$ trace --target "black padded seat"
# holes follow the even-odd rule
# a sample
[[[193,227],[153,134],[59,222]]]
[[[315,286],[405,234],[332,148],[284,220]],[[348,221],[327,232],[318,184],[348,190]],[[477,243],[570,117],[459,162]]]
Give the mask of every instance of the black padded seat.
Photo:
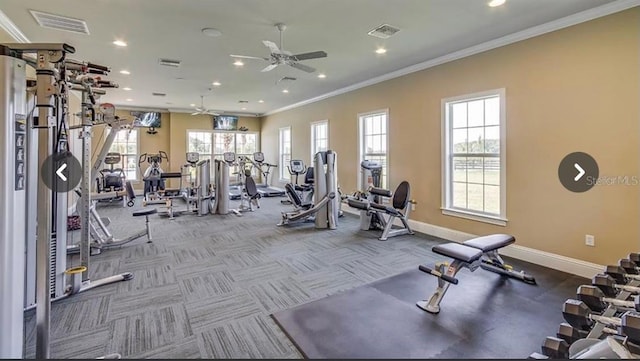
[[[149,209],[144,209],[137,211],[133,212],[132,216],[133,215],[135,217],[142,216],[146,216],[157,213],[157,209],[156,208],[153,208]]]
[[[464,245],[478,249],[484,252],[489,252],[506,246],[515,242],[515,238],[511,235],[505,234],[493,234],[476,238],[463,242]]]
[[[366,201],[363,201],[355,199],[348,199],[347,202],[349,206],[358,209],[365,210],[369,210],[370,203]]]
[[[463,262],[471,263],[477,260],[482,256],[483,252],[477,249],[460,244],[456,243],[446,243],[448,244],[438,245],[433,247],[432,250],[435,253],[450,257]]]

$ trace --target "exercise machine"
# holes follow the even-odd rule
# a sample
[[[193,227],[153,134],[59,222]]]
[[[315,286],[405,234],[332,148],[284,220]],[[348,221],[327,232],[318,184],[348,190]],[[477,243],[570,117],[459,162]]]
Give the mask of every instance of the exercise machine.
[[[207,159],[203,160],[199,160],[199,154],[194,152],[186,153],[187,164],[181,168],[182,178],[181,184],[186,184],[182,191],[182,195],[187,204],[187,212],[195,213],[199,216],[203,216],[211,213],[212,209],[212,201],[214,196],[212,192],[211,177],[211,161]]]
[[[105,168],[99,171],[100,178],[96,179],[97,184],[96,185],[97,193],[101,193],[108,192],[115,193],[115,195],[111,197],[100,199],[108,202],[124,200],[120,193],[125,190],[126,176],[124,170],[121,168],[114,168],[114,165],[120,163],[122,159],[121,153],[109,152],[104,159],[104,164],[108,165],[110,168]]]
[[[515,272],[511,266],[506,264],[500,256],[498,250],[511,244],[515,243],[515,237],[505,234],[493,234],[468,240],[462,243],[448,243],[435,246],[431,249],[435,253],[453,258],[452,263],[441,262],[437,263],[434,269],[420,264],[419,269],[438,278],[438,286],[434,294],[427,300],[417,302],[418,307],[430,313],[439,313],[441,301],[446,293],[450,284],[458,284],[458,279],[454,277],[461,269],[466,268],[473,272],[479,268],[517,279],[530,284],[535,284],[535,278],[523,271]]]
[[[11,205],[0,209],[0,261],[3,280],[0,285],[0,358],[23,358],[23,309],[36,307],[36,359],[49,358],[50,301],[79,292],[83,292],[105,284],[127,280],[134,276],[130,273],[124,273],[93,281],[89,279],[90,253],[89,215],[93,178],[91,172],[91,127],[101,118],[113,118],[115,109],[111,106],[96,107],[96,98],[106,93],[103,88],[118,87],[114,82],[94,77],[110,73],[108,67],[66,58],[76,50],[68,44],[25,43],[0,45],[0,115],[0,148],[9,152],[0,158],[0,204]],[[65,170],[64,156],[70,154],[69,133],[78,129],[82,148],[80,189],[82,194],[77,207],[81,214],[80,266],[67,268],[66,249],[68,202],[66,189],[58,189],[55,176],[67,183],[59,174]],[[81,91],[81,125],[69,126],[69,91]],[[27,64],[36,69],[36,81],[27,87],[26,72]],[[66,277],[72,277],[71,287],[67,287]],[[33,108],[29,110],[26,105],[32,101]]]
[[[271,186],[269,186],[268,179],[271,172],[271,168],[277,168],[277,165],[264,162],[264,156],[263,152],[253,152],[253,158],[252,163],[255,168],[259,170],[263,183],[256,183],[257,190],[261,195],[263,197],[280,197],[285,196],[285,192],[283,189]]]
[[[347,203],[350,207],[355,208],[360,210],[360,230],[383,230],[379,239],[385,241],[390,237],[402,235],[412,235],[414,234],[408,222],[411,208],[416,202],[410,198],[410,184],[406,181],[402,181],[398,186],[394,192],[379,187],[381,183],[382,167],[379,163],[366,160],[361,162],[361,172],[362,188],[366,191],[359,191],[353,196],[346,197]],[[386,206],[381,197],[391,198],[391,206]],[[395,225],[396,220],[400,220],[401,226],[399,227]]]
[[[214,174],[215,191],[214,196],[214,203],[212,211],[215,214],[227,215],[230,211],[229,206],[230,197],[229,184],[229,170],[231,166],[235,164],[235,153],[231,152],[227,152],[223,154],[223,159],[214,159],[214,165],[215,169]]]
[[[292,212],[282,212],[281,216],[281,220],[278,226],[283,226],[295,221],[301,221],[310,220],[312,216],[316,229],[337,229],[339,215],[340,213],[340,200],[337,177],[337,153],[331,150],[316,153],[314,157],[314,202],[312,206],[297,209]],[[291,191],[291,186],[288,192],[290,197],[296,197],[297,193]]]
[[[286,167],[291,175],[295,176],[295,179],[293,183],[287,183],[285,186],[285,191],[288,197],[288,201],[287,204],[292,204],[297,208],[301,207],[302,204],[310,204],[313,202],[314,186],[314,167],[307,167],[302,160],[290,160],[290,165]],[[305,174],[304,183],[301,185],[297,184],[299,176]],[[291,196],[295,192],[299,196],[297,197]],[[281,202],[285,204],[285,201]]]

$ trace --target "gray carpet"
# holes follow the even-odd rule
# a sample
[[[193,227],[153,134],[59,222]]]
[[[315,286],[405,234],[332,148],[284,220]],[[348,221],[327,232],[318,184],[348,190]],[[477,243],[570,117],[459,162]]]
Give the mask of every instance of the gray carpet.
[[[348,214],[341,218],[338,230],[314,230],[312,222],[276,228],[282,210],[290,211],[292,207],[279,204],[282,198],[262,199],[262,208],[239,217],[234,215],[198,217],[194,215],[185,215],[172,220],[152,215],[154,243],[149,245],[142,239],[116,249],[106,251],[91,259],[91,279],[96,279],[127,271],[135,274],[133,280],[105,286],[53,303],[51,315],[51,358],[94,358],[110,353],[119,353],[125,358],[302,358],[300,353],[269,315],[415,268],[419,263],[429,263],[437,259],[429,249],[439,240],[423,235],[395,237],[385,242],[377,240],[378,231],[358,231],[358,218]],[[133,208],[122,208],[115,205],[99,206],[100,215],[111,217],[111,229],[117,237],[125,237],[144,227],[144,219],[130,217]],[[34,357],[35,320],[34,313],[29,311],[26,315],[26,356]]]

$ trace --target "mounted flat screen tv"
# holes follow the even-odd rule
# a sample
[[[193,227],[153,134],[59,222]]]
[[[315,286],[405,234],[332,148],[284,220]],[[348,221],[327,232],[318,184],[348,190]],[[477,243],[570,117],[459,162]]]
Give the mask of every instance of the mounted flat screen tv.
[[[148,127],[161,128],[161,114],[162,113],[158,112],[131,111],[130,115],[134,116],[134,127]]]
[[[217,115],[219,116],[214,116],[214,130],[237,130],[238,118],[237,116],[221,115]]]

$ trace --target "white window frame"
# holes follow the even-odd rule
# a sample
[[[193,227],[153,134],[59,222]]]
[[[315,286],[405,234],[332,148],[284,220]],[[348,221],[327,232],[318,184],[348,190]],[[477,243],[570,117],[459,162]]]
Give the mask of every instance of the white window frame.
[[[317,143],[318,139],[316,136],[316,126],[323,125],[327,125],[327,149],[329,149],[329,120],[321,120],[310,123],[311,149],[310,164],[312,164],[314,160],[314,156],[318,151]]]
[[[358,148],[359,150],[358,163],[355,168],[358,169],[356,189],[360,189],[362,182],[362,174],[360,166],[365,157],[365,153],[364,146],[365,148],[364,136],[364,118],[373,115],[384,113],[386,122],[385,127],[386,131],[385,135],[386,151],[385,155],[386,159],[385,169],[383,169],[383,174],[387,175],[386,183],[390,183],[389,174],[390,176],[390,157],[389,140],[390,136],[389,121],[390,116],[388,107],[383,109],[381,109],[357,114],[358,120],[358,127],[359,131],[358,136]],[[389,188],[391,184],[386,184],[382,186]]]
[[[136,153],[134,157],[135,161],[137,167],[140,155],[140,132],[141,128],[135,126],[131,131],[135,131],[136,143]],[[141,170],[137,168],[134,173],[136,178],[130,179],[127,174],[125,167],[124,160],[122,160],[123,170],[125,172],[126,180],[136,183],[141,181],[142,179],[141,175],[139,174]],[[112,129],[108,126],[104,131],[104,138],[106,139],[110,133]],[[129,129],[121,129],[117,132],[129,132]],[[111,148],[115,142],[115,137],[108,151],[111,152]],[[128,154],[121,154],[122,157],[131,155],[127,153]]]
[[[441,142],[442,146],[442,205],[441,209],[443,214],[501,226],[506,226],[508,220],[506,216],[506,176],[507,172],[506,165],[506,88],[500,88],[469,94],[447,98],[441,100],[441,114],[442,120],[441,124],[442,138]],[[456,208],[452,207],[452,193],[453,189],[452,185],[451,162],[451,138],[452,134],[451,130],[452,124],[449,123],[449,104],[462,101],[467,102],[486,97],[498,96],[500,100],[499,110],[500,109],[499,123],[500,129],[500,154],[499,158],[500,170],[500,215],[495,215],[471,210]]]
[[[209,155],[212,163],[211,170],[213,176],[214,168],[213,163],[217,156],[221,156],[222,154],[215,153],[215,133],[232,133],[236,135],[239,134],[252,134],[256,136],[256,151],[261,151],[260,144],[260,136],[259,132],[255,131],[230,131],[222,130],[200,129],[187,129],[186,131],[185,138],[186,142],[185,147],[186,152],[188,152],[189,144],[189,133],[194,132],[205,133],[209,133],[211,141],[211,153],[205,155]],[[237,150],[237,139],[234,135],[234,140],[233,147],[235,153]],[[244,155],[252,157],[252,154],[240,154],[236,153],[236,156],[240,155]]]
[[[279,171],[279,182],[289,182],[291,177],[287,177],[287,174],[285,174],[285,170],[288,169],[286,164],[283,164],[283,156],[287,153],[283,153],[283,131],[288,130],[289,132],[289,137],[288,141],[289,145],[290,153],[288,153],[291,160],[292,152],[292,130],[291,126],[288,126],[279,128],[279,135],[278,139],[279,151],[278,155]]]

